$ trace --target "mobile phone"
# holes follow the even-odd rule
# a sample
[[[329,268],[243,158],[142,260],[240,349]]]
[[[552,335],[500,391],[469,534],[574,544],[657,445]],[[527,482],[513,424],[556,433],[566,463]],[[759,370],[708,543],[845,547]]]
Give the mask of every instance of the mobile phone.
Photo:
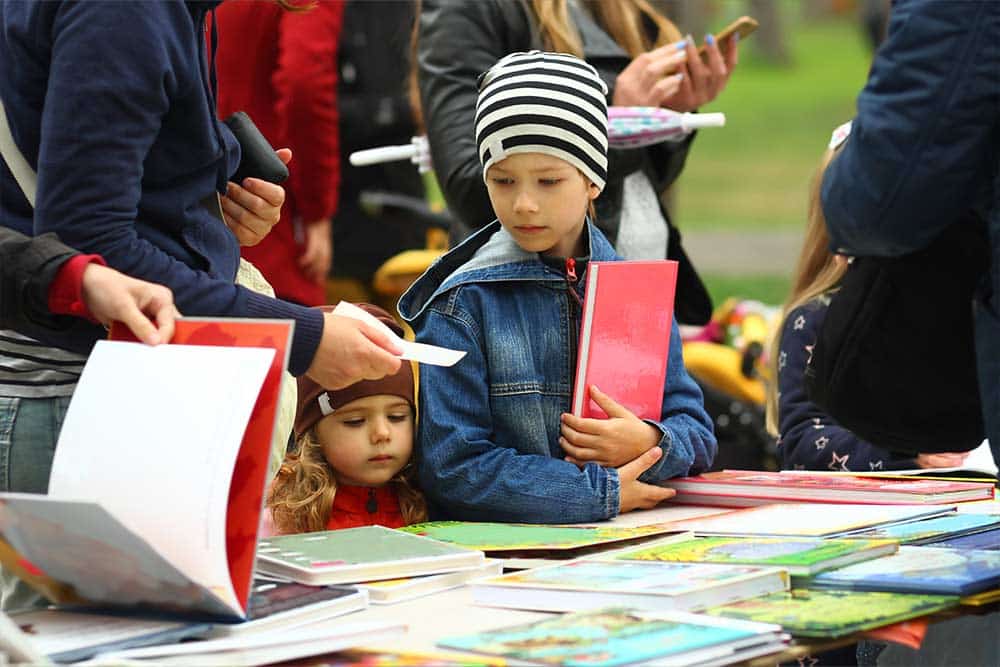
[[[731,23],[714,35],[716,43],[718,44],[720,49],[723,48],[723,42],[731,38],[733,34],[738,34],[741,40],[752,33],[758,28],[759,24],[756,20],[748,16],[742,16]],[[706,48],[704,44],[698,48],[699,55],[704,56]]]

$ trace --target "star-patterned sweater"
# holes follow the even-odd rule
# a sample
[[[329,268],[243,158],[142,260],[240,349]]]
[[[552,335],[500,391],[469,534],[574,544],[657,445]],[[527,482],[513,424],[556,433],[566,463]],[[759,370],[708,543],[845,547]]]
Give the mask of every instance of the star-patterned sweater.
[[[863,471],[912,469],[917,467],[914,458],[904,458],[865,441],[837,423],[834,419],[809,400],[805,391],[804,372],[819,330],[830,303],[829,292],[791,311],[784,322],[778,356],[778,416],[779,428],[778,453],[782,468],[808,470]]]

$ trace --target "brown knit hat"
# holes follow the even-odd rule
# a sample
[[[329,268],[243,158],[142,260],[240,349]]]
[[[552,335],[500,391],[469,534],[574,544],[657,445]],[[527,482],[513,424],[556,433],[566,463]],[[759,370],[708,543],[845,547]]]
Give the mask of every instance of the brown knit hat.
[[[414,378],[410,361],[402,360],[400,369],[396,374],[377,380],[363,380],[339,390],[326,390],[304,374],[298,378],[298,399],[294,430],[297,436],[301,436],[320,420],[351,401],[368,396],[384,394],[403,397],[411,406],[414,406]],[[370,304],[359,302],[358,306],[376,317],[398,335],[403,336],[403,329],[383,308]],[[335,306],[319,306],[322,311],[331,312]]]

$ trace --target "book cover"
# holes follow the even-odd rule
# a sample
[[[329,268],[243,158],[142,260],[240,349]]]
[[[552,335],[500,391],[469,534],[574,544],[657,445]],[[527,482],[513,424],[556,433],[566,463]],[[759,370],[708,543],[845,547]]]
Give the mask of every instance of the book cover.
[[[454,652],[392,651],[359,648],[339,652],[331,656],[323,656],[322,667],[504,667],[510,663],[500,658]]]
[[[851,538],[882,539],[891,539],[908,545],[936,544],[946,540],[1000,528],[1000,516],[968,514],[955,514],[874,529],[853,534]]]
[[[614,560],[677,562],[723,563],[781,567],[794,577],[810,576],[821,571],[894,553],[898,548],[898,542],[886,539],[852,539],[774,538],[702,537],[675,543],[647,545],[615,554]]]
[[[503,573],[503,564],[500,560],[487,559],[482,567],[455,571],[446,573],[359,583],[355,587],[367,593],[372,604],[391,604],[410,600],[427,595],[459,587],[478,579],[499,576]]]
[[[896,554],[875,560],[863,562],[818,575],[810,585],[819,588],[845,588],[855,590],[867,590],[967,596],[1000,587],[1000,552],[993,551],[960,550],[947,548],[902,546]]]
[[[214,625],[208,634],[213,637],[240,636],[263,632],[284,631],[299,626],[318,622],[367,608],[369,600],[367,592],[349,586],[313,586],[291,582],[281,582],[258,579],[253,582],[246,621]]]
[[[993,483],[959,482],[928,479],[898,478],[885,478],[813,472],[786,471],[782,472],[726,470],[706,473],[697,476],[667,480],[662,483],[678,492],[674,501],[698,504],[713,504],[736,507],[760,505],[765,502],[809,502],[893,504],[940,504],[992,498],[994,491]]]
[[[787,574],[779,569],[732,565],[635,561],[605,561],[583,559],[479,580],[471,584],[474,599],[478,604],[542,611],[570,611],[593,608],[610,604],[625,604],[634,608],[654,611],[679,609],[689,610],[781,590],[788,589]]]
[[[656,524],[632,527],[524,524],[484,522],[436,521],[410,525],[399,530],[472,549],[493,553],[539,551],[571,551],[583,548],[613,544],[676,532],[669,524]]]
[[[671,260],[641,261],[593,262],[588,264],[571,413],[580,417],[607,418],[606,413],[589,398],[589,386],[595,385],[641,419],[660,420],[673,319],[673,307],[678,264]]]
[[[237,620],[245,616],[275,411],[254,412],[268,402],[261,397],[269,378],[280,385],[292,323],[269,322],[271,346],[144,345],[117,341],[100,341],[90,356],[66,416],[53,462],[48,495],[0,493],[0,560],[57,604],[128,607],[219,620]],[[204,328],[206,323],[176,323],[180,333]]]
[[[778,593],[753,599],[749,599],[704,610],[705,614],[781,625],[788,632],[795,636],[806,637],[833,638],[875,628],[941,611],[958,605],[959,599],[953,596],[836,590],[794,589],[790,592]]]
[[[604,609],[564,615],[550,619],[472,635],[447,638],[437,643],[444,648],[501,656],[510,660],[547,664],[587,667],[609,667],[647,661],[659,658],[675,657],[677,665],[703,663],[706,650],[711,656],[724,646],[734,650],[763,641],[775,644],[775,651],[780,650],[781,628],[772,624],[746,623],[716,623],[714,618],[678,613],[649,616],[621,607]]]
[[[947,514],[954,511],[954,506],[859,505],[812,503],[778,503],[747,508],[718,515],[674,522],[673,527],[679,530],[689,530],[700,536],[765,536],[816,537],[821,538],[836,537],[882,525],[887,525]]]
[[[299,582],[312,584],[353,583],[438,573],[483,566],[484,553],[420,536],[379,526],[365,526],[356,528],[277,536],[260,541],[258,547],[258,568],[263,574],[289,578]]]
[[[971,534],[958,537],[953,537],[932,543],[936,547],[948,547],[962,550],[967,549],[1000,551],[1000,529],[996,529]]]

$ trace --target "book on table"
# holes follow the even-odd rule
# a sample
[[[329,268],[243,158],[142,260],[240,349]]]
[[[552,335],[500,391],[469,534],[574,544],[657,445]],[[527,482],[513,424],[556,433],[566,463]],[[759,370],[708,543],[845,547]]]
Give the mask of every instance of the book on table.
[[[482,567],[455,571],[445,573],[358,583],[355,587],[366,592],[371,604],[391,604],[407,601],[435,593],[463,586],[477,579],[498,576],[503,573],[503,562],[493,559],[487,559]]]
[[[257,567],[261,574],[285,578],[302,583],[316,584],[355,583],[441,573],[483,567],[484,553],[420,536],[380,526],[363,527],[270,537],[259,542]]]
[[[661,416],[672,326],[678,262],[670,260],[635,261],[590,262],[587,267],[585,293],[579,338],[577,362],[573,393],[572,414],[583,417],[607,418],[606,414],[589,396],[589,387],[594,385],[641,419],[659,420]]]
[[[890,539],[832,539],[772,537],[699,537],[679,542],[655,543],[617,552],[609,558],[614,560],[672,562],[717,563],[778,567],[785,570],[793,577],[809,577],[820,572],[895,553],[899,543]]]
[[[56,604],[143,610],[214,621],[245,620],[276,411],[293,325],[291,321],[181,320],[170,344],[153,347],[131,342],[100,341],[89,357],[69,407],[55,450],[48,494],[0,493],[0,562]]]
[[[582,559],[474,581],[470,585],[475,603],[485,605],[539,611],[564,612],[618,604],[649,611],[678,610],[693,610],[788,589],[788,575],[780,569],[733,565],[634,561],[608,561]]]
[[[787,504],[778,503],[736,510],[716,515],[675,522],[672,526],[678,530],[689,530],[700,536],[807,537],[827,538],[840,537],[879,526],[884,526],[954,513],[954,506],[935,505],[927,506],[827,504],[821,503],[797,503]]]
[[[974,535],[979,533],[1000,531],[1000,516],[954,513],[939,517],[867,530],[850,535],[851,538],[880,539],[890,539],[913,546],[939,543],[943,541]]]
[[[950,537],[933,543],[932,546],[939,547],[949,547],[959,549],[967,549],[1000,551],[1000,529],[996,529],[968,534],[958,537]]]
[[[705,610],[704,614],[724,616],[730,618],[778,624],[794,636],[806,637],[835,638],[924,616],[957,606],[960,600],[956,596],[839,590],[817,590],[797,588],[790,591],[731,603]]]
[[[860,563],[820,574],[812,580],[810,586],[816,588],[844,588],[852,590],[880,591],[968,596],[1000,587],[1000,551],[961,550],[928,546],[902,546],[896,554],[879,559]]]
[[[815,502],[861,504],[944,504],[993,498],[994,484],[979,482],[958,482],[929,479],[899,478],[885,478],[814,472],[786,471],[782,472],[723,470],[690,477],[665,480],[663,485],[676,490],[676,495],[672,502],[733,507],[745,507],[778,502]]]
[[[443,648],[499,656],[518,663],[548,664],[584,667],[608,667],[635,663],[672,665],[676,667],[731,664],[783,650],[788,639],[779,625],[732,620],[679,612],[648,613],[619,606],[568,614],[535,622],[507,627],[471,635],[450,637],[437,642]]]

